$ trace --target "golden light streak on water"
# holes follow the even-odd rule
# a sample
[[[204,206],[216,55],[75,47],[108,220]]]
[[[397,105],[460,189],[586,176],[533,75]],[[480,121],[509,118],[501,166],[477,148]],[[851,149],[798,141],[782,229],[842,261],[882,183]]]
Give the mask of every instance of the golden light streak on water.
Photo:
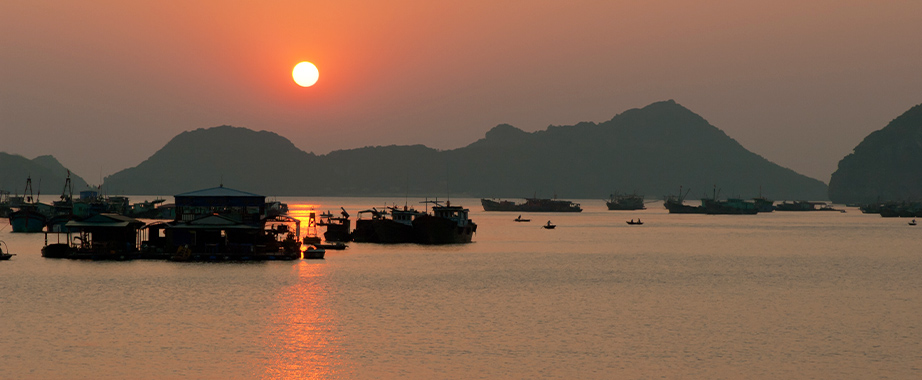
[[[264,371],[259,377],[273,379],[326,379],[335,378],[339,354],[334,333],[336,320],[333,309],[328,304],[328,295],[324,285],[325,266],[323,262],[302,261],[291,268],[297,282],[280,290],[275,299],[275,304],[268,317],[267,330],[262,339],[262,345],[269,354],[263,363]]]

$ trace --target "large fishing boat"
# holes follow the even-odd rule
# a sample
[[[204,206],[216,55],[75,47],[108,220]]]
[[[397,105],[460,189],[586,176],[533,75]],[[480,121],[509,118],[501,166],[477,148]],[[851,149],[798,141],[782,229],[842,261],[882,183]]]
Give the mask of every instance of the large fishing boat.
[[[53,208],[53,215],[48,220],[46,224],[46,232],[63,232],[66,223],[74,219],[73,208],[73,190],[69,170],[67,176],[65,183],[64,188],[60,197],[60,200],[52,202]]]
[[[328,242],[347,242],[351,240],[351,222],[349,213],[341,206],[341,217],[336,217],[331,213],[329,211],[320,215],[321,219],[318,225],[326,228],[324,234],[324,240]]]
[[[481,201],[484,211],[501,211],[524,212],[582,212],[580,205],[571,201],[554,199],[542,199],[536,198],[526,198],[524,203],[516,203],[512,201],[504,200],[497,201],[489,199],[481,199]]]
[[[416,243],[423,244],[449,244],[470,243],[478,226],[469,217],[469,210],[459,206],[452,206],[448,200],[443,207],[438,201],[430,201],[425,201],[434,205],[431,212],[415,216],[412,223]]]
[[[693,214],[705,214],[706,210],[704,206],[692,206],[684,204],[685,198],[690,190],[689,189],[683,193],[681,185],[679,189],[679,194],[675,196],[671,195],[664,200],[664,206],[670,213]]]
[[[753,215],[758,213],[759,211],[754,201],[747,201],[740,198],[729,198],[726,200],[718,200],[719,191],[715,186],[712,198],[702,198],[701,201],[706,214],[715,215],[725,215],[729,214],[736,215]]]
[[[825,202],[797,201],[788,202],[787,200],[774,206],[776,211],[832,211],[845,212],[845,210],[836,209],[831,205]]]
[[[606,201],[607,210],[641,210],[646,209],[644,203],[644,199],[642,195],[635,194],[611,194],[609,200]]]
[[[18,209],[9,214],[10,223],[12,227],[12,232],[41,232],[45,226],[48,216],[39,209],[43,207],[50,209],[50,206],[40,204],[33,196],[31,177],[28,177],[22,201],[17,205]]]
[[[415,242],[415,235],[413,222],[415,218],[424,214],[404,205],[403,209],[396,207],[387,207],[385,211],[380,211],[375,208],[368,210],[359,211],[359,218],[356,222],[356,229],[352,235],[353,241],[358,242],[389,244],[411,243]],[[364,219],[360,217],[364,214],[371,214],[371,218]]]

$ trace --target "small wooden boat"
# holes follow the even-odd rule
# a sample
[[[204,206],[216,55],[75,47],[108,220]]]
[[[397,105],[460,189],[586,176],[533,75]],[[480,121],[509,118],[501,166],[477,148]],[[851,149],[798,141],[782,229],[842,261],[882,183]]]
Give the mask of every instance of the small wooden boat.
[[[626,222],[627,224],[632,225],[641,225],[644,223],[639,219],[635,222],[632,218],[632,220]]]
[[[513,220],[516,222],[530,222],[530,219],[523,219],[520,214],[516,219]]]
[[[326,249],[333,250],[344,250],[348,247],[347,246],[344,242],[332,242],[334,243],[318,244],[314,244],[314,247],[321,249],[328,250]]]
[[[4,253],[3,249],[2,248],[7,245],[6,244],[5,242],[1,241],[0,242],[0,260],[8,260],[13,256],[16,254],[7,253]],[[6,246],[7,252],[9,252],[8,246],[7,248]]]
[[[542,226],[543,228],[548,229],[553,229],[557,226],[548,221],[547,224]]]
[[[314,247],[316,246],[309,246],[303,253],[303,259],[324,259],[325,249]]]
[[[915,226],[917,224],[915,219],[912,220],[912,221],[908,223],[911,226]]]

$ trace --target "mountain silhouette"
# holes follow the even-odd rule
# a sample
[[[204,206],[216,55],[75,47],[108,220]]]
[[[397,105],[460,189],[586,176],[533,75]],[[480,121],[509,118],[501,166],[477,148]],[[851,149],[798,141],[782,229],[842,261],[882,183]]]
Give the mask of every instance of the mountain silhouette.
[[[299,176],[299,168],[317,157],[297,148],[288,140],[272,132],[251,130],[227,125],[184,132],[176,136],[152,156],[135,167],[123,170],[105,178],[105,187],[122,194],[168,195],[225,184],[230,187],[255,191],[276,195],[287,194],[298,194],[304,178]]]
[[[829,196],[834,202],[845,203],[870,203],[878,201],[922,201],[922,104],[913,107],[892,121],[882,129],[871,133],[855,147],[854,152],[846,156],[839,162],[837,170],[832,174],[829,186]]]
[[[378,146],[336,151],[320,156],[298,150],[290,141],[273,133],[225,126],[182,133],[151,157],[136,167],[123,170],[106,178],[105,185],[129,194],[171,194],[214,186],[221,181],[232,187],[269,195],[416,196],[526,197],[532,195],[567,198],[602,198],[614,191],[637,192],[654,199],[677,192],[679,186],[693,189],[692,196],[709,195],[716,184],[724,196],[752,197],[761,192],[776,199],[826,199],[826,184],[777,165],[749,151],[698,115],[670,100],[627,111],[601,124],[585,122],[570,126],[550,126],[546,130],[528,133],[507,124],[498,125],[486,133],[484,138],[464,147],[451,150],[437,150],[420,145],[404,146]]]
[[[30,160],[22,156],[0,152],[0,188],[13,194],[23,195],[27,178],[31,177],[33,192],[36,194],[40,193],[45,196],[38,199],[47,203],[58,199],[62,193],[68,171],[57,159],[50,155],[40,156]],[[73,190],[76,195],[79,191],[88,189],[87,183],[78,175],[70,173]]]

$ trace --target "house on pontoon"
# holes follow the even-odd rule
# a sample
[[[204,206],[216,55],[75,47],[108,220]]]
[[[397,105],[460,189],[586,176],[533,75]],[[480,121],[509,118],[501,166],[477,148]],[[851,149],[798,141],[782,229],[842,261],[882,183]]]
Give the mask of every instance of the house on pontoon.
[[[284,215],[266,216],[266,201],[264,196],[228,188],[223,186],[175,195],[175,217],[173,221],[150,224],[146,228],[145,250],[151,255],[167,256],[175,260],[237,260],[260,259],[300,259],[300,223],[297,219]]]

